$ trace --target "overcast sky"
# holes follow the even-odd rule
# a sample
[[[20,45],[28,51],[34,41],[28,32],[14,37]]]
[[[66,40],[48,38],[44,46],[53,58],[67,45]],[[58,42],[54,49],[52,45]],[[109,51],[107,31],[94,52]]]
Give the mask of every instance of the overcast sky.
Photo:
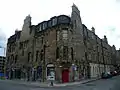
[[[109,44],[112,45],[114,44],[118,50],[120,46],[120,32],[119,34],[120,26],[120,0],[0,0],[0,45],[5,46],[5,42],[7,41],[7,38],[13,34],[14,34],[15,29],[17,29],[21,30],[23,23],[24,18],[29,14],[31,15],[32,19],[32,24],[37,24],[42,21],[50,19],[51,17],[61,15],[59,14],[71,15],[71,7],[73,4],[74,3],[78,6],[81,15],[82,21],[90,30],[92,26],[94,26],[96,30],[96,34],[101,38],[105,35],[107,36]],[[0,55],[3,55],[3,49],[0,49]]]

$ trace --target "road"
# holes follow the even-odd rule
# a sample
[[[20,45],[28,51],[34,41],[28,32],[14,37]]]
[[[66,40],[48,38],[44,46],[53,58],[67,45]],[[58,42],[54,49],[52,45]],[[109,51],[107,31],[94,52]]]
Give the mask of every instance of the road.
[[[120,90],[120,76],[117,76],[110,79],[100,80],[99,80],[92,82],[84,84],[70,86],[62,87],[53,87],[47,88],[49,87],[44,88],[34,87],[30,86],[32,87],[29,86],[29,87],[25,85],[21,85],[16,83],[17,84],[12,84],[14,83],[0,81],[0,90]]]

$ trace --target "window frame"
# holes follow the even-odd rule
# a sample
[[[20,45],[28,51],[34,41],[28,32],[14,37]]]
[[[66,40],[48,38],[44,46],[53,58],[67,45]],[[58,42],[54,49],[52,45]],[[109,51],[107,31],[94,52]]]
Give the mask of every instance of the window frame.
[[[68,30],[62,30],[62,36],[63,40],[68,40]]]

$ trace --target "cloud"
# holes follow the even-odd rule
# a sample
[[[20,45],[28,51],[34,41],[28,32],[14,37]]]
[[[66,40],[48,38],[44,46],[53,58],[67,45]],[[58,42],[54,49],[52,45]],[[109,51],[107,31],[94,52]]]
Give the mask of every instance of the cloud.
[[[116,28],[114,27],[108,27],[108,30],[112,32],[115,32]]]
[[[120,0],[116,0],[117,3],[120,3]]]
[[[30,14],[32,17],[32,24],[36,24],[42,21],[47,20],[54,16],[56,16],[62,14],[71,15],[71,7],[74,2],[78,7],[80,11],[80,16],[81,14],[82,21],[89,29],[93,26],[94,26],[96,30],[96,34],[102,39],[105,34],[108,38],[108,41],[110,44],[111,45],[115,44],[118,49],[120,44],[119,42],[116,42],[116,40],[120,41],[120,32],[119,34],[120,27],[119,23],[120,19],[120,0],[0,0],[0,12],[1,10],[0,18],[0,22],[1,28],[6,36],[6,37],[4,37],[3,33],[2,35],[0,30],[0,37],[2,44],[5,38],[6,38],[7,38],[13,34],[14,34],[14,30],[17,28],[21,30],[23,22],[24,19],[26,15]]]
[[[0,41],[6,41],[6,37],[5,33],[3,33],[0,29]]]

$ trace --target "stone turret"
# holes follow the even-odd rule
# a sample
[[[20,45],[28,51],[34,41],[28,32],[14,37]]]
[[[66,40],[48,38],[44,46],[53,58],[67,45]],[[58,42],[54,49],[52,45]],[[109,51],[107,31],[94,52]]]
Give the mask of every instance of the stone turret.
[[[27,25],[25,24],[31,25],[31,16],[30,15],[26,16],[26,18],[24,20],[24,25]]]
[[[80,15],[80,11],[79,11],[77,6],[74,4],[73,4],[72,8],[71,19],[73,26],[74,30],[78,33],[82,33],[82,23]]]
[[[24,19],[24,23],[22,29],[20,41],[21,39],[21,41],[26,40],[30,37],[30,32],[31,20],[31,16],[29,15],[25,17],[27,18]]]

